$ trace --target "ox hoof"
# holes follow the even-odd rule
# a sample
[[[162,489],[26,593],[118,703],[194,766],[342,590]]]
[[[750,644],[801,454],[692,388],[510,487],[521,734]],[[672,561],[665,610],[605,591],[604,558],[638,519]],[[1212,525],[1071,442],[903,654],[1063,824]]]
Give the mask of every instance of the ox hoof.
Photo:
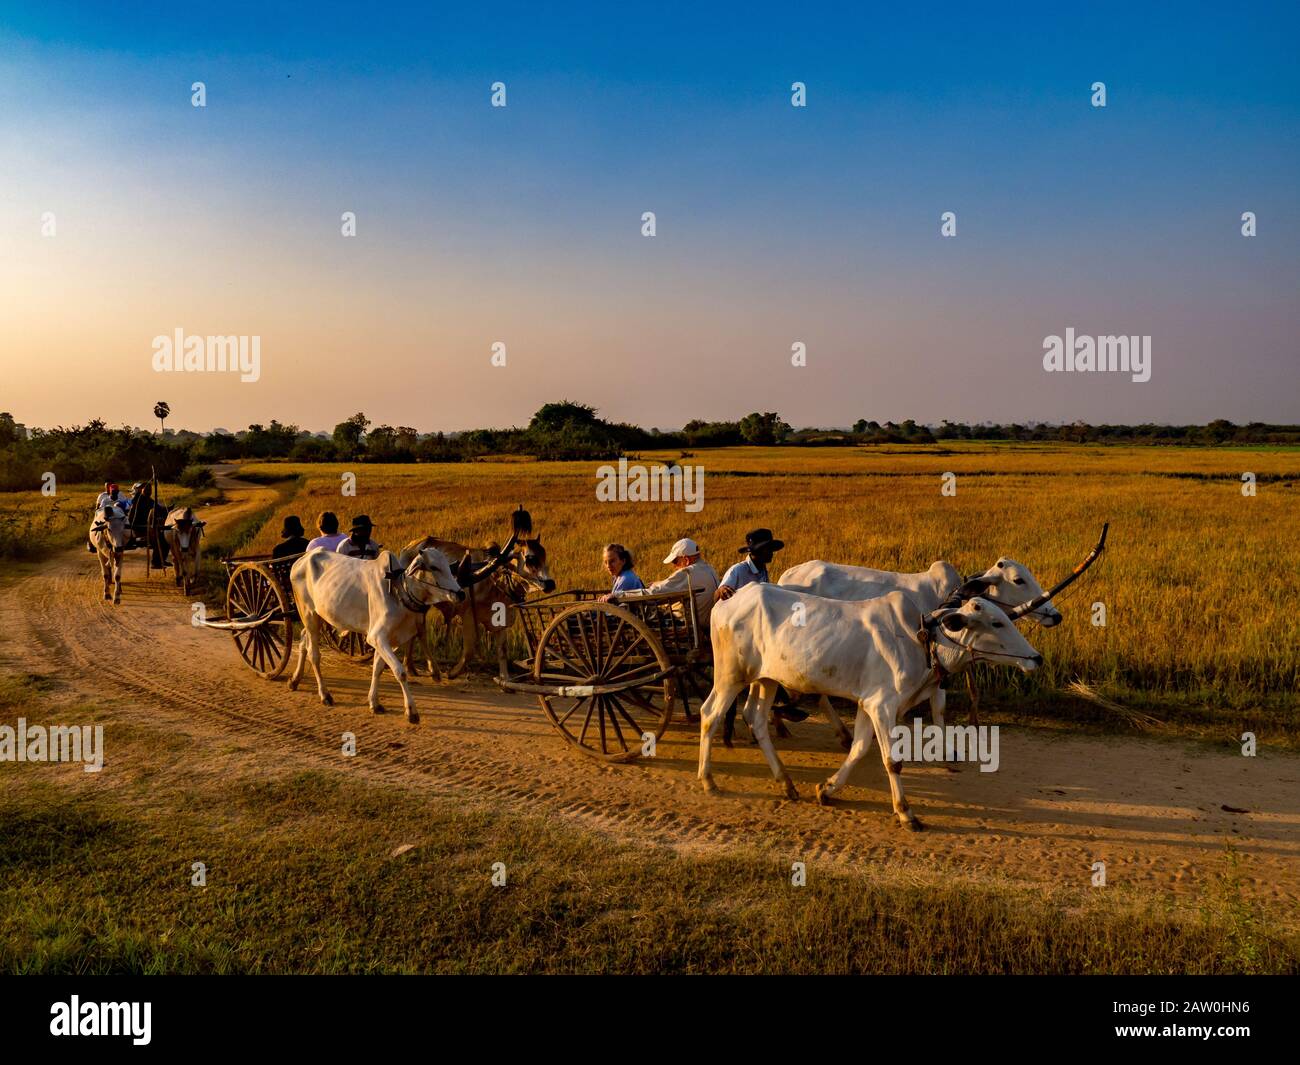
[[[945,770],[950,773],[957,773],[961,772],[961,766],[945,763],[944,766]]]
[[[912,832],[918,832],[924,830],[924,824],[917,818],[913,816],[909,818],[900,818],[898,822],[900,826]]]
[[[112,595],[108,593],[106,593],[103,597],[105,601],[111,601],[112,599]]]
[[[377,715],[386,713],[385,707],[377,703],[376,704],[372,704],[370,708],[372,713]]]
[[[411,711],[406,714],[406,719],[409,724],[417,724],[421,721],[418,712]]]
[[[799,800],[799,794],[793,781],[788,776],[783,779],[783,788],[786,799],[793,801]]]
[[[828,788],[825,784],[818,784],[816,787],[816,802],[822,806],[831,806],[833,798]]]
[[[703,778],[701,782],[704,791],[708,794],[718,794],[718,788],[711,776]]]
[[[299,681],[295,679],[290,678],[288,682],[288,690],[293,691],[297,691],[299,686]]]
[[[331,694],[327,693],[321,696],[321,701],[323,705],[330,706],[334,706],[334,700]]]

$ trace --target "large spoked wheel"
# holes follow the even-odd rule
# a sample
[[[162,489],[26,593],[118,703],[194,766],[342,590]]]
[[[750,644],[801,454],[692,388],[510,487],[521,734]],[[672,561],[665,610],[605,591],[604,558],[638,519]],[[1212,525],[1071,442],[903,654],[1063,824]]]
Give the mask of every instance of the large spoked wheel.
[[[363,634],[347,631],[340,631],[322,620],[319,625],[322,636],[327,645],[358,664],[364,665],[373,662],[374,650]]]
[[[539,695],[541,706],[555,728],[571,743],[587,755],[608,762],[629,762],[639,757],[647,735],[660,739],[671,721],[676,695],[675,679],[667,652],[641,619],[611,603],[580,603],[555,617],[538,642],[532,673],[533,683],[571,690]]]
[[[268,617],[262,625],[242,630],[232,630],[232,635],[240,655],[248,666],[264,678],[271,679],[279,677],[289,663],[293,647],[293,613],[282,589],[255,565],[245,564],[237,567],[230,576],[227,591],[227,618],[234,621]]]

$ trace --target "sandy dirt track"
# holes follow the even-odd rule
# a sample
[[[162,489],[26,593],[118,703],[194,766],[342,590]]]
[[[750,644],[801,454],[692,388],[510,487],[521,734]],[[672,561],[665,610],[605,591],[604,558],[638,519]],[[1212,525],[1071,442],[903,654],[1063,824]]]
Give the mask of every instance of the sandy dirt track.
[[[1254,759],[1181,742],[1081,736],[1002,728],[999,772],[908,766],[903,777],[910,802],[928,829],[915,835],[894,827],[883,768],[875,751],[859,768],[842,802],[827,810],[812,803],[813,789],[843,758],[829,727],[812,718],[778,745],[803,798],[797,802],[782,800],[757,750],[745,742],[715,752],[716,798],[702,793],[695,779],[697,731],[676,722],[651,763],[606,768],[570,750],[551,728],[533,698],[503,695],[485,678],[443,686],[421,677],[414,690],[423,721],[412,727],[397,712],[375,717],[365,707],[369,671],[328,655],[322,659],[337,705],[321,707],[309,674],[296,694],[245,669],[227,635],[190,626],[188,602],[167,578],[145,579],[143,553],[128,555],[121,607],[103,602],[96,560],[84,551],[68,551],[49,561],[34,575],[0,586],[0,664],[7,672],[41,674],[59,681],[52,698],[92,704],[105,684],[131,696],[129,714],[169,724],[192,741],[194,762],[233,748],[270,765],[292,762],[512,805],[528,812],[560,815],[617,838],[693,851],[757,846],[782,859],[873,865],[884,863],[911,873],[1085,887],[1094,861],[1105,860],[1109,882],[1191,897],[1222,864],[1228,840],[1241,856],[1245,889],[1265,901],[1280,924],[1300,922],[1300,757],[1267,752]],[[229,502],[206,510],[213,529],[269,502],[275,493],[222,475]],[[358,757],[342,758],[339,739],[345,730],[357,734]],[[396,685],[386,676],[381,697],[388,707],[402,706]],[[114,770],[111,730],[106,737],[105,784]]]

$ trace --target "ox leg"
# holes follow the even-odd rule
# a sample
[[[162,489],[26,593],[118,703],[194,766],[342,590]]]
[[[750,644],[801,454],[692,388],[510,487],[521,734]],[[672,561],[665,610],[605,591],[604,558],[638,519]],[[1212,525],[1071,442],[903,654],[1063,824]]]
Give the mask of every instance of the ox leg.
[[[406,718],[412,724],[419,722],[419,715],[414,706],[404,667],[398,656],[397,651],[388,645],[387,641],[377,634],[371,634],[370,641],[376,650],[370,694],[370,706],[373,713],[381,713],[385,711],[378,701],[378,688],[380,676],[385,665],[389,668],[402,691]]]
[[[723,733],[723,745],[729,749],[733,747],[734,729],[737,712],[743,708],[738,698],[727,708],[725,716],[725,727]],[[751,686],[750,696],[757,697],[757,682]]]
[[[120,552],[114,552],[112,567],[113,571],[113,596],[112,601],[115,605],[119,605],[121,600],[122,572],[122,556]]]
[[[496,655],[498,667],[498,676],[505,679],[508,675],[507,644],[507,630],[503,629],[495,634],[496,648]]]
[[[776,780],[783,786],[786,797],[792,801],[798,799],[797,789],[776,752],[768,727],[771,707],[777,694],[777,683],[770,681],[761,681],[752,686],[743,711],[746,720]]]
[[[724,715],[745,686],[743,682],[722,680],[715,676],[714,686],[700,707],[700,742],[698,778],[706,792],[716,792],[717,788],[711,776],[711,749],[713,740],[723,722]]]
[[[460,613],[460,624],[462,639],[462,650],[459,660],[452,668],[448,676],[455,678],[466,672],[477,650],[478,624],[471,604],[470,608]]]
[[[722,737],[724,746],[730,749],[733,745],[734,730],[737,707],[734,703],[727,708],[725,715],[725,724]]]
[[[970,724],[978,727],[979,723],[978,711],[979,705],[979,694],[974,682],[974,677],[973,672],[967,672],[966,680],[970,699]]]
[[[867,754],[876,735],[871,716],[866,712],[865,704],[860,703],[855,722],[853,738],[848,754],[838,770],[823,784],[816,787],[816,799],[819,804],[828,805],[838,791],[847,784],[853,769]]]
[[[110,602],[112,598],[113,569],[112,555],[100,552],[99,559],[104,588],[103,599]]]
[[[405,645],[403,656],[403,661],[408,677],[413,678],[419,676],[419,671],[416,650],[422,636],[418,633]]]
[[[850,750],[852,745],[852,736],[839,714],[834,708],[828,696],[823,695],[819,697],[818,707],[836,731],[841,747],[846,751]]]
[[[929,702],[931,710],[932,722],[942,730],[945,726],[946,691],[940,686],[930,698]],[[947,746],[945,742],[943,757],[945,763],[944,768],[951,773],[960,772],[960,766],[955,764],[947,764]]]
[[[899,824],[912,831],[920,831],[924,826],[921,821],[913,815],[907,802],[901,780],[902,762],[893,760],[890,745],[890,735],[897,721],[897,707],[878,703],[873,707],[864,703],[863,708],[870,716],[881,750],[882,759],[889,779],[893,809]]]
[[[298,662],[289,684],[290,690],[296,690],[303,671],[304,659],[309,659],[317,685],[320,701],[325,705],[333,705],[333,698],[326,688],[320,666],[320,643],[319,616],[312,611],[302,611],[303,639]]]
[[[778,738],[787,739],[790,737],[790,733],[783,720],[777,715],[768,713],[767,724],[775,733]]]

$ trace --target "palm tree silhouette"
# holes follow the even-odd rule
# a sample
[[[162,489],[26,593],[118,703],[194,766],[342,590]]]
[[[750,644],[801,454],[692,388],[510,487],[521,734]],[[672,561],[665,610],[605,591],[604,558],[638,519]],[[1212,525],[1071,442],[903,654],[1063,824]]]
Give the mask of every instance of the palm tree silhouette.
[[[170,408],[168,403],[164,401],[160,401],[155,404],[153,410],[154,416],[160,420],[160,435],[165,432],[165,419],[170,415]]]

